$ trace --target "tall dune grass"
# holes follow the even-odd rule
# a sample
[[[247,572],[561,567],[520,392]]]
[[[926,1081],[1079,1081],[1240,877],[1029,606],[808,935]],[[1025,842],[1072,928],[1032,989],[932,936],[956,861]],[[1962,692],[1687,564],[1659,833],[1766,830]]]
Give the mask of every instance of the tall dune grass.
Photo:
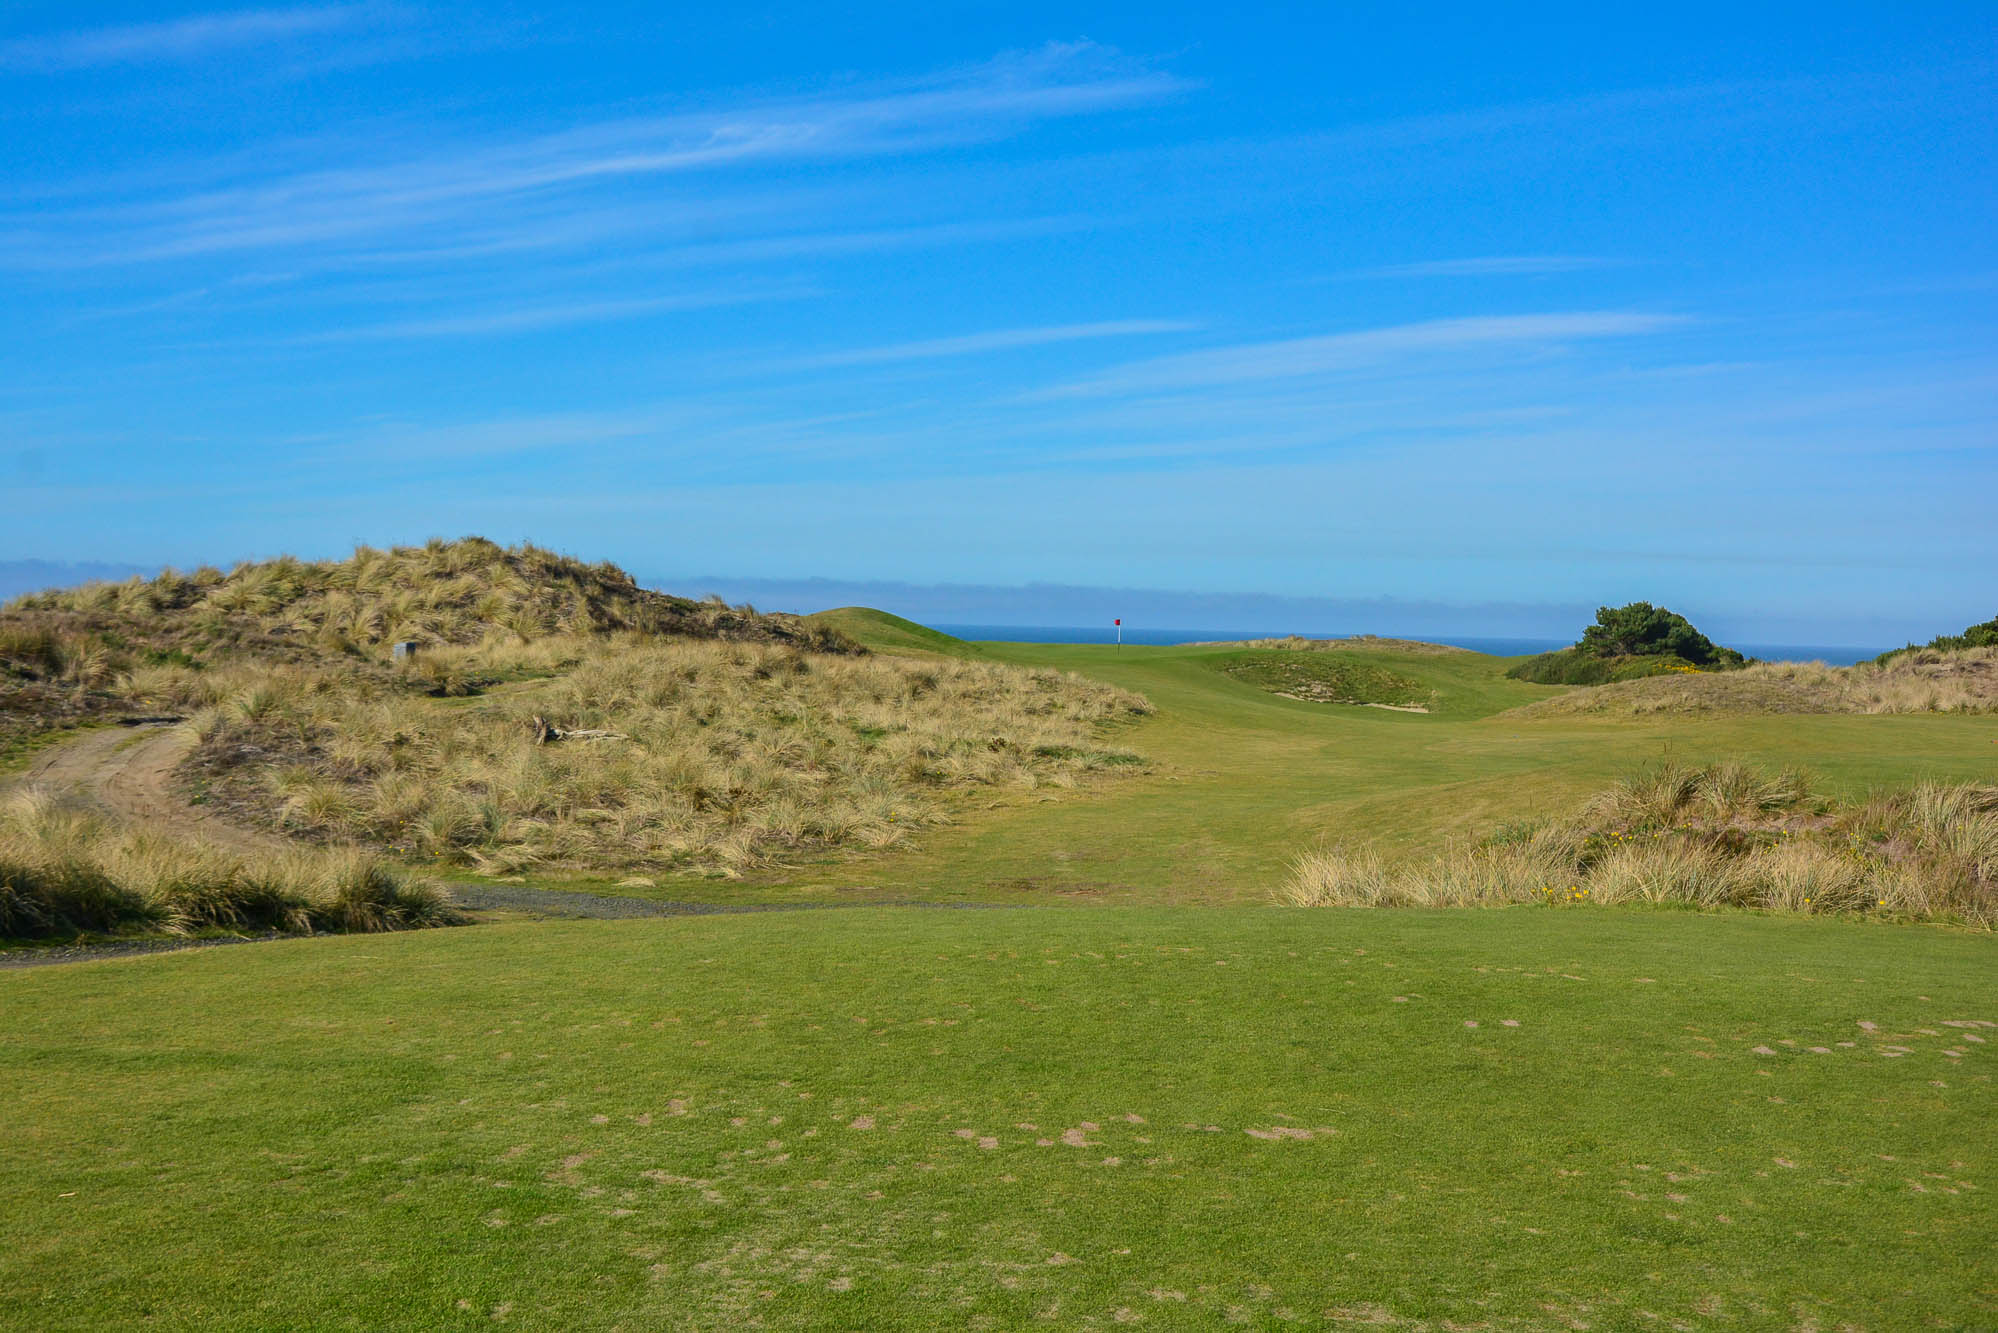
[[[502,547],[481,537],[384,550],[360,546],[347,560],[309,562],[290,557],[241,564],[228,573],[212,568],[34,594],[18,599],[5,608],[26,631],[73,637],[111,628],[117,641],[198,651],[220,645],[301,659],[352,655],[388,642],[407,640],[429,645],[476,642],[497,629],[524,639],[621,631],[789,643],[819,651],[857,651],[857,646],[837,633],[790,615],[767,615],[714,598],[700,601],[644,589],[613,563],[590,564],[530,545]]]
[[[122,828],[30,788],[12,793],[0,805],[0,938],[40,938],[139,931],[186,933],[239,929],[288,932],[393,930],[445,924],[455,919],[447,892],[387,863],[377,854],[353,848],[322,850],[306,848],[264,856],[245,856],[159,834]]]
[[[1295,905],[1467,907],[1536,903],[1570,906],[1641,903],[1746,908],[1814,914],[1864,914],[1998,926],[1998,787],[1930,782],[1843,808],[1813,798],[1808,781],[1799,773],[1767,774],[1736,763],[1694,769],[1668,766],[1641,773],[1598,794],[1572,819],[1502,830],[1479,842],[1452,844],[1432,856],[1389,861],[1368,848],[1325,847],[1298,857],[1279,897]]]
[[[207,755],[226,771],[233,755],[257,756],[236,773],[243,796],[276,824],[307,837],[362,840],[408,855],[447,859],[504,875],[533,865],[686,868],[732,874],[802,848],[886,847],[947,816],[954,790],[1074,786],[1085,774],[1142,762],[1107,741],[1110,724],[1150,710],[1141,697],[1071,675],[955,660],[932,661],[818,654],[762,645],[669,640],[630,635],[468,646],[436,655],[437,671],[478,675],[543,667],[562,671],[464,700],[427,698],[395,686],[307,668],[147,669],[127,681],[135,696],[192,713]],[[607,738],[539,744],[537,720],[560,733],[607,732]]]

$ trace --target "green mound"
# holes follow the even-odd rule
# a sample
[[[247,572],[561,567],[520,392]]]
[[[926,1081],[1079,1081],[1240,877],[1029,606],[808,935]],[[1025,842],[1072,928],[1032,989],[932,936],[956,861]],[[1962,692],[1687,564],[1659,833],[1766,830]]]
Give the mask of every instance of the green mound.
[[[1283,697],[1314,703],[1366,705],[1426,712],[1435,702],[1435,692],[1420,681],[1371,662],[1350,659],[1322,651],[1306,653],[1278,650],[1256,651],[1215,661],[1218,668],[1232,677]]]
[[[1576,647],[1536,655],[1510,669],[1507,674],[1515,679],[1536,684],[1567,685],[1601,685],[1675,673],[1694,673],[1702,669],[1677,656],[1628,656],[1598,657]]]
[[[892,653],[931,653],[962,657],[978,656],[977,650],[967,642],[903,617],[872,608],[854,606],[822,611],[804,618],[807,624],[828,629],[876,651]]]
[[[1542,684],[1597,685],[1677,672],[1737,669],[1749,661],[1740,653],[1715,643],[1680,615],[1646,602],[1634,602],[1618,608],[1602,607],[1574,647],[1532,657],[1509,671],[1515,679]]]

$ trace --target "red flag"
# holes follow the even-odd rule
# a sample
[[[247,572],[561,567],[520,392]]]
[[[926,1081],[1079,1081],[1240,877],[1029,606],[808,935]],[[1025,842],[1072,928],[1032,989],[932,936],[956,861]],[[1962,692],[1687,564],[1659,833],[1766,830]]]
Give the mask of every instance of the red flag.
[[[1118,626],[1121,626],[1121,618],[1116,618],[1112,623]]]

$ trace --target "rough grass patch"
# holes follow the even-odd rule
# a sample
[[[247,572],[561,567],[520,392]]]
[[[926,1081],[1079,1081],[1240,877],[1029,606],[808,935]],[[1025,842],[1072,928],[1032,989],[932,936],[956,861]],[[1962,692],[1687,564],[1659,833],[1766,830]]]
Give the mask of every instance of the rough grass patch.
[[[1278,897],[1296,905],[1441,906],[1676,904],[1819,914],[1853,913],[1998,926],[1998,788],[1972,784],[1925,783],[1842,808],[1813,797],[1807,777],[1792,770],[1772,774],[1732,762],[1695,769],[1668,765],[1641,772],[1597,794],[1571,819],[1544,825],[1510,825],[1479,843],[1448,846],[1432,857],[1390,861],[1369,850],[1319,849],[1297,857]]]
[[[118,827],[30,788],[12,794],[0,808],[0,938],[35,939],[155,931],[186,933],[244,929],[290,932],[407,929],[456,921],[448,893],[367,851],[302,849],[250,856],[163,835]]]

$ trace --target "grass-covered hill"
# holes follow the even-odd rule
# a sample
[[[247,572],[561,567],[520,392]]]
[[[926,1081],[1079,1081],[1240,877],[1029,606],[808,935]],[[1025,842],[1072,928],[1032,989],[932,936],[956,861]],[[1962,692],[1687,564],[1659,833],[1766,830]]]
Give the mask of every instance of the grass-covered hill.
[[[1515,679],[1542,684],[1594,685],[1673,673],[1731,670],[1746,665],[1747,660],[1741,653],[1715,643],[1680,615],[1643,601],[1616,608],[1602,607],[1574,646],[1536,656],[1510,669]]]
[[[886,848],[954,816],[968,793],[1058,789],[1142,762],[1115,742],[1119,723],[1149,710],[1142,697],[1074,675],[935,655],[872,654],[835,624],[650,593],[617,568],[471,538],[314,563],[288,560],[33,596],[0,611],[0,710],[16,742],[110,713],[182,716],[192,750],[171,778],[180,798],[276,840],[368,850],[404,861],[510,875],[530,867],[622,872],[685,871],[731,875],[805,854]],[[57,814],[0,822],[0,879],[16,864],[21,911],[0,915],[0,935],[128,922],[205,921],[175,877],[201,880],[214,903],[256,894],[242,883],[320,883],[321,869],[281,875],[240,850],[180,869],[126,847],[122,830]],[[216,906],[210,918],[311,920],[313,893],[286,889],[249,914]],[[896,618],[855,609],[847,621],[930,648],[956,642]],[[413,660],[391,661],[390,642],[417,642]]]
[[[644,637],[758,643],[817,652],[860,652],[859,645],[827,624],[645,590],[615,564],[592,564],[528,545],[509,548],[478,537],[384,550],[362,547],[345,560],[308,562],[289,557],[241,564],[228,573],[212,568],[27,595],[0,609],[0,748],[51,727],[129,709],[132,673],[163,665],[201,669],[252,662],[310,665],[346,672],[388,673],[389,644],[408,640],[421,646],[415,677],[442,692],[464,692],[470,682],[453,678],[449,664],[481,645],[630,633]]]
[[[976,650],[966,641],[889,612],[863,607],[845,607],[820,612],[804,617],[808,625],[821,627],[863,644],[872,651],[894,653],[925,653],[959,657],[976,656]]]
[[[1984,713],[1998,710],[1998,646],[1941,651],[1919,648],[1890,655],[1886,660],[1838,668],[1819,663],[1756,663],[1741,669],[1717,673],[1671,673],[1573,691],[1527,705],[1513,715],[1522,718],[1585,714],[1638,716],[1650,714],[1861,714]]]
[[[28,595],[5,607],[0,623],[16,634],[42,632],[80,646],[93,638],[106,655],[173,654],[202,659],[221,654],[307,660],[339,655],[374,656],[381,645],[399,641],[466,646],[500,634],[525,638],[617,632],[782,644],[822,651],[850,650],[854,645],[831,627],[709,600],[699,601],[644,589],[613,563],[592,564],[529,545],[506,548],[481,537],[384,550],[362,547],[345,560],[308,562],[289,557],[243,564],[226,573],[213,568]]]

